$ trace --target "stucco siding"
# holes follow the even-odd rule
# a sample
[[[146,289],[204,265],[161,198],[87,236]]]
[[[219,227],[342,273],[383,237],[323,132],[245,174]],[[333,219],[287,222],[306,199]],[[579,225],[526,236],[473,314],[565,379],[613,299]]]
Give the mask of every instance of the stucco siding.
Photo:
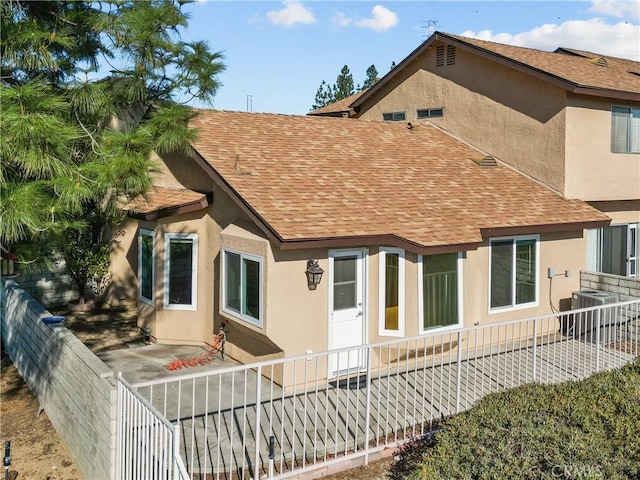
[[[632,106],[605,99],[587,99],[571,96],[567,110],[566,161],[566,179],[565,197],[590,201],[633,200],[640,199],[640,154],[611,153],[611,136],[612,106]],[[632,105],[636,108],[640,107],[640,102]]]
[[[435,67],[435,49],[431,48],[404,71],[399,73],[382,92],[368,100],[361,108],[360,118],[381,120],[384,112],[406,111],[408,121],[416,123],[416,109],[444,107],[444,117],[428,120],[482,151],[492,155],[558,191],[563,191],[565,179],[564,157],[565,125],[565,91],[536,78],[457,49],[456,65]]]

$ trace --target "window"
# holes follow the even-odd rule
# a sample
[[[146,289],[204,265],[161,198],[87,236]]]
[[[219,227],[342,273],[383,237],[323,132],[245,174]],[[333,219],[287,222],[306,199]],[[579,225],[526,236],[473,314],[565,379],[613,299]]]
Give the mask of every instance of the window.
[[[195,310],[197,306],[196,298],[197,260],[197,235],[189,234],[167,233],[165,237],[165,267],[164,298],[164,308],[171,309]]]
[[[640,109],[634,108],[617,107],[613,106],[612,111],[611,136],[611,151],[614,153],[640,153]]]
[[[223,253],[222,278],[223,292],[223,310],[240,319],[257,326],[262,327],[262,257],[224,249]]]
[[[587,269],[591,271],[634,277],[638,277],[638,257],[640,252],[638,243],[638,224],[629,224],[615,225],[599,229],[590,229],[586,231],[587,241]]]
[[[380,335],[385,335],[404,336],[404,301],[405,293],[404,288],[405,284],[404,280],[405,274],[404,255],[404,251],[400,249],[390,248],[381,248],[379,255],[379,331]]]
[[[457,253],[449,253],[434,255],[427,255],[419,257],[419,273],[418,277],[419,291],[419,313],[421,320],[421,331],[425,332],[429,330],[447,327],[454,328],[462,324],[462,315],[461,292],[462,288],[461,267],[462,256]]]
[[[490,240],[490,306],[491,310],[498,309],[532,306],[537,303],[538,267],[538,236],[523,236],[520,237]]]
[[[405,112],[394,112],[392,113],[383,113],[383,120],[388,121],[403,121],[407,118]]]
[[[153,243],[153,231],[141,229],[139,233],[139,263],[138,267],[139,295],[140,300],[152,304],[153,300],[154,270]]]
[[[433,118],[442,117],[444,116],[444,109],[442,106],[441,108],[421,109],[416,111],[417,115],[417,119]]]

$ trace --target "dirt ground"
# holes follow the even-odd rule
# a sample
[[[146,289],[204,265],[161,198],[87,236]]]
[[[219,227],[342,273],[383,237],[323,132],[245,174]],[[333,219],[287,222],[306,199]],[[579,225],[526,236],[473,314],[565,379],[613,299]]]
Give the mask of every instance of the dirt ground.
[[[80,473],[74,464],[68,451],[57,435],[45,411],[38,415],[39,404],[32,394],[3,350],[2,354],[0,376],[0,436],[3,448],[7,440],[11,442],[11,463],[9,470],[11,480],[72,480],[81,479]],[[65,325],[95,353],[126,347],[129,344],[142,342],[141,333],[135,324],[135,311],[113,308],[101,308],[89,313],[74,313],[64,310],[50,310],[53,314],[66,316]],[[392,457],[358,468],[325,477],[326,480],[384,480],[393,462]],[[1,454],[4,458],[4,447]]]

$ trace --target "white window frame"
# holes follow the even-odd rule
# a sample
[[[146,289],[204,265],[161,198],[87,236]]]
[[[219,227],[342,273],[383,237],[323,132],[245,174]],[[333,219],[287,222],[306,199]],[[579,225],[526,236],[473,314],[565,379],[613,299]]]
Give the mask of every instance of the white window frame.
[[[138,300],[152,306],[154,305],[155,275],[155,237],[154,232],[155,231],[141,228],[139,231],[138,240]],[[142,280],[141,282],[143,268],[142,265],[142,256],[143,252],[142,243],[142,239],[144,236],[151,237],[152,241],[151,260],[151,283],[152,287],[151,298],[144,297],[142,289]]]
[[[402,249],[387,247],[382,247],[379,251],[379,336],[392,336],[403,337],[405,334],[405,251]],[[388,330],[385,328],[386,318],[386,310],[385,303],[386,293],[385,289],[386,285],[386,258],[387,254],[398,254],[398,330]]]
[[[532,235],[508,236],[489,238],[489,248],[488,291],[487,293],[488,305],[489,314],[520,310],[539,306],[540,282],[540,234]],[[505,241],[508,240],[512,241],[513,248],[512,255],[512,262],[515,262],[515,250],[517,241],[524,240],[535,240],[535,299],[531,302],[520,304],[515,304],[516,289],[515,286],[516,277],[515,272],[515,263],[512,263],[513,268],[511,281],[512,289],[512,301],[511,305],[491,308],[492,279],[491,277],[492,243],[500,241]]]
[[[422,273],[423,265],[423,255],[418,255],[418,259],[417,263],[418,269],[418,301],[419,333],[423,334],[453,330],[463,327],[463,320],[464,316],[463,307],[463,264],[464,254],[458,251],[456,264],[457,274],[457,292],[458,322],[454,324],[441,327],[436,327],[424,328],[424,311],[423,284],[423,277]]]
[[[233,317],[257,327],[263,328],[264,322],[264,269],[264,261],[263,257],[233,249],[227,248],[222,249],[220,282],[222,295],[222,311],[227,314]],[[227,268],[226,253],[231,253],[240,256],[241,263],[245,259],[257,262],[259,266],[259,275],[260,279],[259,294],[260,298],[259,305],[259,319],[243,314],[227,308],[226,276]]]
[[[611,109],[611,152],[615,154],[640,154],[640,108],[624,106],[613,105]],[[614,133],[615,119],[616,117],[614,109],[623,110],[628,110],[626,120],[626,144],[623,150],[614,150]]]
[[[198,244],[198,234],[174,233],[164,233],[164,279],[163,308],[169,310],[186,310],[193,311],[197,310],[197,298]],[[169,285],[170,263],[170,244],[172,239],[188,240],[192,240],[192,290],[191,294],[192,302],[189,304],[180,304],[170,303],[169,298]]]

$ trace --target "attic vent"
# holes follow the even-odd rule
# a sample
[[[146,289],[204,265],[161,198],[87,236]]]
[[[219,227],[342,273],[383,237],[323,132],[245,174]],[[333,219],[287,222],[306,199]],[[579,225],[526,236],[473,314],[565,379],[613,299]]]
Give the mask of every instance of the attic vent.
[[[607,67],[607,63],[606,59],[605,59],[601,57],[597,58],[594,58],[589,61],[597,66],[602,67]]]
[[[456,57],[456,47],[451,45],[447,45],[447,53],[446,64],[449,65],[455,65]]]
[[[445,51],[445,47],[442,45],[436,47],[436,66],[442,66],[444,65]]]
[[[630,71],[628,72],[632,74],[640,77],[640,72]]]
[[[472,158],[472,161],[478,165],[482,167],[496,167],[497,163],[494,157],[488,155],[483,157],[478,157]]]

